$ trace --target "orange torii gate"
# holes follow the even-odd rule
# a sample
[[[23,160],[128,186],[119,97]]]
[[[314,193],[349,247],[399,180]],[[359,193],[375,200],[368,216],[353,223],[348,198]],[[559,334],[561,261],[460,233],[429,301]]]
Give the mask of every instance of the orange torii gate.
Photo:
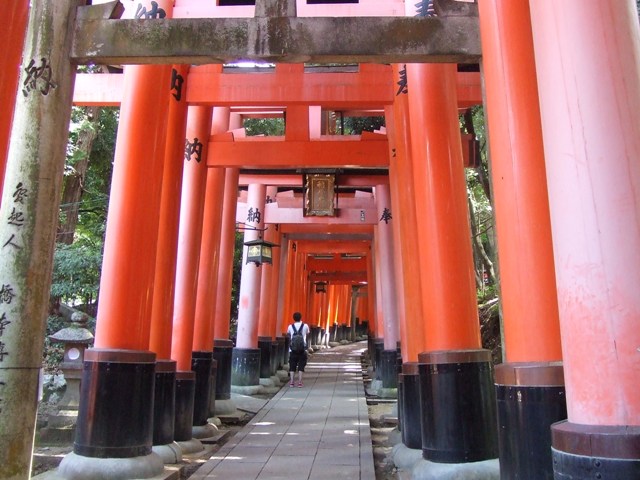
[[[447,65],[420,65],[424,62],[475,62],[485,56],[488,108],[495,162],[494,182],[505,183],[496,193],[496,214],[501,236],[501,258],[511,279],[502,293],[506,303],[516,307],[505,321],[506,366],[497,386],[501,442],[516,446],[499,452],[506,475],[549,476],[552,469],[566,478],[578,478],[585,468],[601,476],[638,477],[639,394],[636,387],[638,334],[639,236],[635,195],[640,175],[633,160],[639,155],[638,89],[638,23],[632,0],[587,10],[578,0],[551,3],[546,1],[480,0],[480,23],[474,1],[435,0],[436,17],[298,18],[293,0],[258,0],[255,8],[233,9],[252,19],[172,18],[174,2],[140,2],[144,19],[110,20],[114,6],[82,8],[82,0],[34,1],[21,72],[25,93],[17,96],[0,217],[10,220],[0,227],[5,255],[0,272],[4,295],[0,348],[0,398],[3,408],[0,451],[17,453],[0,461],[0,473],[28,472],[34,409],[24,408],[24,398],[33,398],[39,365],[34,346],[40,344],[50,268],[59,180],[64,151],[62,127],[69,115],[74,63],[154,64],[126,68],[121,125],[105,258],[118,275],[105,271],[96,349],[85,359],[96,371],[85,379],[77,452],[64,460],[67,469],[80,456],[99,469],[105,451],[129,458],[145,458],[128,473],[139,477],[141,464],[156,472],[160,467],[151,449],[151,380],[157,356],[149,349],[151,305],[164,153],[165,100],[171,92],[151,89],[172,63],[206,64],[245,58],[285,63],[389,62],[393,73],[392,88],[392,102],[376,106],[390,115],[387,141],[358,140],[380,159],[386,147],[392,197],[409,212],[409,223],[399,217],[400,262],[406,271],[414,254],[420,281],[415,290],[404,273],[404,341],[409,321],[423,326],[404,359],[406,378],[419,377],[425,400],[423,418],[403,425],[422,425],[420,446],[426,459],[464,464],[497,455],[486,421],[492,416],[492,402],[480,402],[462,410],[459,405],[445,404],[436,419],[433,406],[443,401],[444,386],[432,371],[450,372],[450,384],[469,383],[453,370],[469,372],[484,393],[491,375],[478,344],[474,316],[460,187],[461,155],[455,115],[455,70]],[[114,363],[127,375],[136,375],[138,401],[122,394],[107,368]],[[113,441],[90,422],[118,428],[118,415],[110,415],[109,406],[128,414],[126,436]],[[220,10],[187,0],[175,2],[177,16],[207,15]],[[557,398],[563,396],[566,382],[568,421],[553,426],[553,441],[545,422],[532,429],[541,411],[550,422],[563,419]],[[232,151],[250,151],[249,143],[225,135],[226,161],[232,163]],[[539,240],[513,252],[508,242],[520,244],[519,232],[541,229]],[[153,130],[151,151],[138,152],[134,139],[141,130]],[[281,144],[312,141],[309,130],[297,126]],[[535,132],[532,149],[511,149],[522,142],[516,125]],[[395,1],[381,15],[416,14],[411,6]],[[540,144],[544,146],[546,173],[535,167],[536,183],[520,168],[542,162]],[[282,41],[252,42],[276,23]],[[363,1],[340,12],[370,11],[382,2]],[[305,118],[305,105],[282,103],[297,121]],[[407,236],[431,243],[431,251],[410,250]],[[530,268],[539,269],[538,281],[517,289],[513,283],[529,278]],[[410,226],[420,206],[429,206],[427,221]],[[3,74],[15,71],[17,56],[2,58]],[[291,276],[301,278],[303,263],[292,254]],[[277,144],[268,156],[271,166],[282,166],[274,154],[287,152]],[[548,179],[548,206],[543,192],[528,189]],[[459,434],[451,446],[439,433],[452,429]],[[559,329],[555,318],[553,272],[557,283]],[[96,399],[97,384],[107,385],[108,399]],[[325,41],[342,35],[350,40],[340,47]],[[186,358],[194,344],[185,340],[178,354]],[[535,73],[541,101],[528,81]],[[471,452],[463,450],[470,440],[482,437]],[[306,235],[319,234],[323,226],[314,223]],[[527,330],[535,333],[535,344],[519,334]],[[562,359],[564,379],[559,378],[556,362]],[[526,401],[542,394],[543,406]],[[528,308],[528,297],[546,309]],[[538,373],[553,381],[551,393]],[[200,149],[194,137],[189,139],[194,154]],[[416,412],[416,405],[405,404],[404,413]],[[552,442],[555,461],[552,468],[548,445]],[[526,449],[533,442],[541,447],[532,454]],[[368,279],[378,275],[370,261]],[[152,18],[161,8],[167,19]],[[19,44],[19,30],[8,47]],[[529,114],[540,107],[540,120]],[[412,177],[401,170],[410,164]],[[313,166],[324,165],[319,154]],[[147,159],[144,169],[135,159]],[[442,293],[435,297],[428,284]]]

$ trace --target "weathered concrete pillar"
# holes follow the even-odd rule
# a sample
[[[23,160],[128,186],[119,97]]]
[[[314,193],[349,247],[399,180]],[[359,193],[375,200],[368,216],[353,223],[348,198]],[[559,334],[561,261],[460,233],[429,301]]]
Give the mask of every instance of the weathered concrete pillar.
[[[640,374],[640,294],[640,232],[638,192],[640,188],[640,88],[640,30],[635,1],[610,2],[606,8],[584,8],[584,3],[574,0],[553,3],[531,0],[530,5],[539,92],[556,275],[568,420],[551,426],[555,478],[640,478],[640,390],[637,385]]]
[[[9,149],[0,217],[0,242],[2,254],[0,265],[0,446],[0,478],[22,479],[29,477],[36,416],[38,385],[48,305],[56,227],[75,72],[75,68],[68,61],[71,39],[68,32],[76,17],[76,7],[85,3],[77,0],[54,2],[34,0],[32,6],[23,54],[23,63],[19,73],[22,86],[17,98]],[[16,68],[18,62],[14,62],[9,68]],[[22,43],[14,41],[13,48]],[[4,158],[4,149],[0,154]]]

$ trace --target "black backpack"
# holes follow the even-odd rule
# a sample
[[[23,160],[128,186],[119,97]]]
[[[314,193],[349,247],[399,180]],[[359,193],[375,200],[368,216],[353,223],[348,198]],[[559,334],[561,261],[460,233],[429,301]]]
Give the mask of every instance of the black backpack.
[[[303,353],[305,350],[305,346],[304,339],[302,333],[304,327],[304,323],[301,323],[299,330],[296,329],[295,325],[292,325],[293,333],[291,340],[290,346],[291,352],[296,353]]]

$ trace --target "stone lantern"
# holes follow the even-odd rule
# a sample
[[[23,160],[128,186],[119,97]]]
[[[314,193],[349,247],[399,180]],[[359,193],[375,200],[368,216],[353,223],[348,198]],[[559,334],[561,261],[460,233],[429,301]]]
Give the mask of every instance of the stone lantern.
[[[62,329],[49,337],[52,342],[62,343],[64,347],[64,355],[61,367],[66,383],[66,390],[58,405],[59,409],[58,414],[49,418],[49,428],[63,428],[75,425],[79,404],[80,381],[82,374],[85,349],[93,342],[94,338],[90,331],[86,329],[88,316],[84,313],[76,311],[71,316],[71,326]]]

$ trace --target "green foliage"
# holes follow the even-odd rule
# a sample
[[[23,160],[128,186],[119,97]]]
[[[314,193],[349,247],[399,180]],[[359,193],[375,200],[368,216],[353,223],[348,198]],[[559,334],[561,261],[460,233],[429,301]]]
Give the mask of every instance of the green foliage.
[[[247,136],[257,136],[261,135],[268,136],[283,136],[285,133],[285,122],[283,118],[248,118],[244,120],[244,126]]]
[[[92,242],[87,239],[81,239],[70,245],[58,244],[54,256],[54,266],[51,290],[51,296],[68,305],[83,304],[87,305],[93,303],[97,300],[102,259],[102,242]]]
[[[342,120],[343,135],[360,135],[364,131],[372,132],[384,126],[385,122],[384,116],[372,116],[368,117],[344,117]]]

